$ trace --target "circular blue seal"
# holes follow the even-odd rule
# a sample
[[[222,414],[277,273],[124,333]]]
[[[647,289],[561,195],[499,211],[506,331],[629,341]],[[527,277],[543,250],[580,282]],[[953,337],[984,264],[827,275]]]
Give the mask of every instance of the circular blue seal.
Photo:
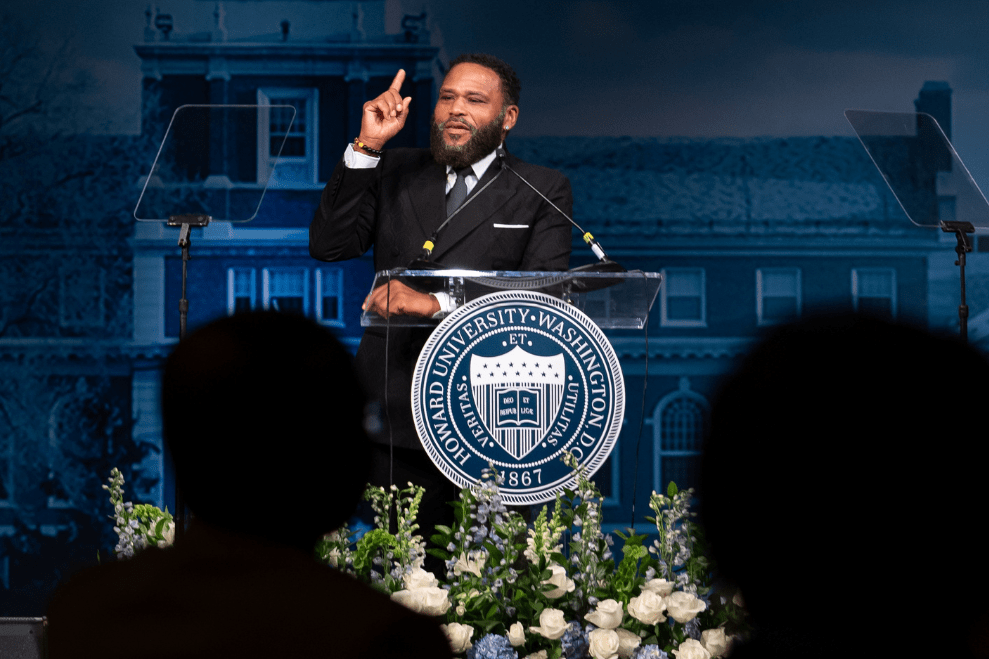
[[[553,500],[559,488],[575,486],[574,474],[561,460],[564,451],[572,452],[590,476],[605,462],[617,439],[624,413],[624,382],[616,354],[599,328],[584,313],[553,297],[529,291],[496,292],[467,303],[445,319],[430,336],[419,357],[413,377],[412,406],[416,429],[427,453],[440,470],[461,488],[480,482],[482,471],[491,463],[505,476],[501,494],[509,505],[529,505]]]

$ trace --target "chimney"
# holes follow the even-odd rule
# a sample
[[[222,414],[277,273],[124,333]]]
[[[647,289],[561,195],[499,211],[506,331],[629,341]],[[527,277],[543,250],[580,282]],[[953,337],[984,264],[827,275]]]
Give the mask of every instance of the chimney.
[[[926,113],[934,117],[943,130],[950,141],[952,135],[951,126],[951,95],[952,91],[947,81],[926,81],[914,103],[917,113]]]

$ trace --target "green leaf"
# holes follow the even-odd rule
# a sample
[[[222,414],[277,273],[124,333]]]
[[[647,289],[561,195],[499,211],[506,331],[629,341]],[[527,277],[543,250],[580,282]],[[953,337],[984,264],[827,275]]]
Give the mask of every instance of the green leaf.
[[[675,497],[678,492],[678,489],[674,481],[670,481],[667,490],[667,496],[671,498]]]
[[[495,628],[502,624],[502,621],[499,619],[488,619],[475,622],[475,626],[479,626],[485,633],[489,633]]]

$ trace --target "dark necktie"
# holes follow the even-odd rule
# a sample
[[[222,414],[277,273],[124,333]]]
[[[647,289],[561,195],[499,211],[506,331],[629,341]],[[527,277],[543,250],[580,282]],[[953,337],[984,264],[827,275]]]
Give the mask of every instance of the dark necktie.
[[[470,166],[455,170],[457,174],[457,179],[447,196],[447,216],[449,217],[464,201],[468,195],[468,191],[466,181],[466,176],[472,173],[472,168]]]

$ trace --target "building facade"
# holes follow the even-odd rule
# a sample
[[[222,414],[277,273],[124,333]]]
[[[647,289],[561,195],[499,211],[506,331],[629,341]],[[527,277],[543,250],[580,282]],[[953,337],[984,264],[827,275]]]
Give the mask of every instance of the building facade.
[[[143,186],[176,194],[159,196],[159,216],[207,210],[218,219],[192,233],[187,285],[190,327],[245,309],[274,309],[310,315],[355,348],[360,337],[359,311],[373,277],[370,255],[346,263],[318,263],[308,255],[308,227],[322,188],[348,142],[358,134],[363,103],[385,90],[400,67],[408,71],[404,91],[413,97],[408,125],[388,146],[428,146],[429,117],[447,61],[428,16],[396,0],[292,2],[191,0],[172,15],[148,8],[143,39],[134,49],[143,73],[142,138],[104,143],[90,161],[110,164],[90,172],[58,204],[62,218],[34,213],[30,227],[17,220],[25,213],[5,194],[0,229],[0,279],[17,285],[0,287],[0,542],[0,597],[40,583],[17,574],[51,572],[34,558],[57,546],[111,546],[87,530],[106,513],[101,483],[112,465],[128,468],[130,496],[170,505],[174,495],[163,456],[158,402],[161,361],[178,339],[182,273],[177,230],[160,221],[133,221],[132,210]],[[623,429],[615,451],[595,478],[606,497],[606,526],[645,525],[649,491],[694,485],[704,429],[717,384],[760,333],[783,321],[818,310],[855,309],[941,328],[957,327],[957,280],[952,237],[911,224],[855,137],[773,139],[513,138],[506,146],[524,160],[560,169],[573,184],[575,217],[626,268],[663,273],[665,280],[645,331],[609,331],[624,372],[627,401]],[[269,107],[245,122],[172,144],[172,178],[156,188],[148,172],[177,108],[204,105]],[[979,241],[969,263],[973,339],[989,341],[989,251]],[[950,88],[928,83],[917,100],[917,111],[931,112],[950,132]],[[0,159],[6,185],[33,168]],[[575,234],[572,266],[594,259]],[[938,211],[952,209],[948,181],[941,176]],[[99,199],[94,231],[65,217],[88,217]],[[84,139],[71,148],[96,149]],[[48,189],[26,179],[25,189]]]
[[[706,414],[718,381],[764,328],[815,310],[855,309],[924,324],[932,315],[928,292],[931,260],[950,248],[937,233],[911,225],[856,138],[686,140],[513,137],[507,147],[524,159],[562,170],[572,181],[577,217],[625,267],[664,273],[665,282],[654,307],[647,332],[609,332],[624,366],[629,404],[618,448],[596,479],[607,496],[608,522],[622,527],[630,522],[634,499],[637,522],[642,522],[651,489],[663,490],[671,479],[683,486],[694,485]],[[336,264],[314,262],[307,253],[307,229],[322,186],[346,145],[359,131],[361,104],[386,88],[398,67],[410,71],[413,114],[393,145],[427,145],[429,115],[444,68],[440,44],[432,43],[427,21],[421,16],[398,15],[397,3],[364,3],[360,12],[348,3],[314,3],[309,9],[334,15],[304,22],[338,26],[322,33],[296,33],[297,18],[281,18],[271,34],[234,33],[235,13],[251,3],[204,3],[197,32],[182,33],[178,17],[172,17],[170,33],[154,26],[169,23],[150,16],[145,42],[135,48],[143,63],[149,132],[181,104],[285,104],[295,107],[297,120],[287,133],[271,118],[268,135],[285,134],[286,149],[255,219],[247,223],[216,222],[193,233],[189,272],[190,326],[242,309],[271,308],[301,312],[333,328],[353,347],[361,335],[358,314],[373,275],[368,258]],[[181,266],[173,230],[159,222],[139,224],[135,244],[135,343],[162,352],[177,338]],[[257,185],[267,146],[261,138],[250,142],[239,166],[226,169],[234,188]],[[935,112],[950,129],[950,90],[936,86],[921,93],[917,110]],[[135,405],[153,404],[157,370],[134,372]],[[593,260],[575,235],[573,265]],[[217,174],[215,162],[198,170],[202,178]]]

